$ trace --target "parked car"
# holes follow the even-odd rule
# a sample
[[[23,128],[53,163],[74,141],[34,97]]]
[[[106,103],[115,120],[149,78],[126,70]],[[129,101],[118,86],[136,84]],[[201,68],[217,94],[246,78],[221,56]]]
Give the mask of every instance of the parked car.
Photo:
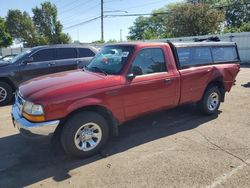
[[[7,55],[5,56],[0,58],[0,60],[7,61],[11,61],[14,57],[18,55],[19,54],[9,54],[11,55]]]
[[[208,42],[196,43],[138,43],[116,44],[105,46],[91,61],[84,69],[52,74],[31,80],[21,85],[16,95],[16,101],[12,108],[12,115],[14,124],[24,136],[37,137],[53,134],[56,129],[61,131],[61,142],[64,149],[69,154],[80,157],[85,157],[93,155],[101,149],[112,134],[118,134],[118,126],[124,122],[145,114],[163,109],[169,109],[186,103],[197,103],[202,112],[209,115],[216,113],[221,103],[225,98],[225,93],[230,91],[240,68],[239,59],[236,43]]]
[[[32,78],[48,74],[81,68],[86,65],[93,57],[97,53],[97,49],[93,47],[89,46],[73,45],[53,45],[49,46],[43,46],[35,47],[30,50],[23,52],[16,56],[10,61],[0,61],[0,105],[5,105],[9,103],[12,99],[15,91],[19,84]]]

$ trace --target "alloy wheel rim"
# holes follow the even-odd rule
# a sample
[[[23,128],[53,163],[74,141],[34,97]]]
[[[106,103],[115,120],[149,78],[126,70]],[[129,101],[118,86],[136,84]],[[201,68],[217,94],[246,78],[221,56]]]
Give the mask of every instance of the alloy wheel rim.
[[[7,91],[2,87],[0,87],[0,102],[3,102],[7,97]]]
[[[102,131],[99,125],[95,123],[91,122],[83,125],[78,129],[75,135],[74,140],[75,145],[79,150],[84,151],[89,151],[95,148],[100,143],[102,136]]]
[[[208,98],[207,105],[209,110],[212,111],[213,111],[218,107],[219,103],[219,95],[215,92],[213,92],[213,94],[212,92]]]

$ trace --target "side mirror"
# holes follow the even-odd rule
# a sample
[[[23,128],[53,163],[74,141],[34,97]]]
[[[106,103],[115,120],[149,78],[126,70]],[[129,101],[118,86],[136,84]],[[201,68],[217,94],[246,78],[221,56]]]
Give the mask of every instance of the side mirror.
[[[131,73],[127,75],[127,79],[130,80],[132,80],[137,76],[132,73]]]
[[[34,58],[33,60],[33,57],[28,57],[22,62],[25,64],[33,62]]]
[[[143,75],[143,73],[142,69],[138,66],[133,66],[131,71],[129,72],[132,72],[127,75],[127,79],[130,80],[134,79],[135,77],[139,75]]]

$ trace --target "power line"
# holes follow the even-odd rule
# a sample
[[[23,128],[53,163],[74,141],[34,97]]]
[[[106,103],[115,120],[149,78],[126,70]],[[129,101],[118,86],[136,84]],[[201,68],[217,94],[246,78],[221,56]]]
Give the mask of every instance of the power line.
[[[105,18],[120,17],[127,17],[142,16],[153,15],[151,16],[162,15],[170,13],[168,12],[163,12],[159,13],[149,13],[133,14],[128,14],[112,15],[104,15],[103,17]],[[98,16],[91,19],[87,20],[86,20],[77,24],[72,25],[65,28],[64,29],[64,30],[72,28],[83,25],[87,24],[100,18],[101,18],[101,16]]]
[[[58,0],[53,3],[56,4],[60,2],[62,0]]]
[[[61,12],[60,11],[60,15],[64,13],[70,12],[71,11],[79,7],[81,6],[79,5],[85,5],[91,3],[89,2],[93,2],[94,1],[90,1],[90,0],[86,2],[82,2],[71,8],[65,10]]]
[[[96,20],[102,17],[100,16],[93,18],[79,23],[77,24],[72,25],[63,29],[64,30],[65,30],[79,26],[87,24]]]
[[[74,0],[74,1],[67,3],[64,5],[60,7],[57,7],[62,9],[64,9],[62,8],[69,6],[67,5],[71,5],[80,0]]]
[[[92,9],[100,5],[99,3],[98,5],[97,5],[90,7],[85,11],[84,12],[84,13],[79,16],[76,16],[79,17],[87,13],[87,12],[91,12],[89,11],[94,10]],[[75,16],[77,15],[74,15],[67,17],[67,19],[63,21],[67,21],[67,22],[72,20],[72,18],[77,17]]]
[[[93,8],[97,7],[101,4],[99,3],[91,7],[89,7],[83,10],[84,13],[80,15],[83,15],[88,12],[92,10],[93,10]],[[69,21],[70,20],[76,16],[78,15],[76,14],[74,14],[66,18],[66,20],[64,18],[64,21]]]
[[[159,1],[155,1],[150,3],[144,4],[146,3],[136,6],[126,7],[122,8],[125,10],[135,9],[136,8],[143,7],[155,4],[161,3],[163,1],[167,1],[165,0],[157,0]]]
[[[65,27],[71,26],[71,25],[80,23],[81,22],[84,20],[87,20],[100,16],[99,14],[94,14],[96,15],[93,15],[86,17],[79,19],[81,18],[75,19],[77,20],[72,20],[71,18],[71,21],[63,22],[62,22]]]
[[[153,16],[160,15],[165,15],[170,13],[168,12],[160,12],[158,13],[142,13],[128,14],[115,14],[109,15],[105,15],[103,16],[108,18],[109,17],[128,17],[143,16],[151,16],[149,15]]]
[[[64,30],[76,27],[87,24],[96,20],[100,18],[101,18],[101,41],[104,41],[104,18],[113,17],[123,17],[140,16],[153,15],[157,15],[168,14],[167,12],[155,13],[149,13],[133,14],[124,14],[114,15],[116,14],[108,15],[104,15],[104,11],[103,7],[104,3],[104,0],[99,0],[102,2],[100,3],[98,3],[97,7],[100,4],[101,6],[101,16],[95,17],[91,19],[75,24],[72,25],[65,28]],[[114,1],[112,0],[108,1],[105,1],[105,3]],[[151,4],[155,4],[155,2],[153,3],[148,3]],[[157,4],[159,2],[158,0]],[[130,7],[133,8],[135,7]],[[161,1],[163,0],[159,0]]]

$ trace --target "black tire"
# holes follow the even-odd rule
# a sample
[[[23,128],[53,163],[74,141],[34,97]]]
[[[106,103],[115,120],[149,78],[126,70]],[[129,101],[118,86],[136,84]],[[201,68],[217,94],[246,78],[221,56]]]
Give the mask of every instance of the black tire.
[[[2,96],[0,96],[0,107],[1,106],[9,104],[13,98],[14,94],[13,96],[13,91],[12,87],[8,84],[4,82],[0,82],[0,95],[2,94]],[[5,98],[3,95],[6,94]]]
[[[61,141],[63,148],[67,154],[77,157],[85,158],[96,154],[100,151],[107,141],[109,136],[109,128],[107,123],[105,119],[100,114],[93,112],[88,111],[84,111],[73,115],[71,118],[66,121],[62,130],[61,137]],[[86,147],[89,146],[91,147],[90,143],[87,143],[88,141],[81,141],[82,145],[79,142],[78,147],[75,143],[75,138],[76,134],[82,126],[87,126],[86,123],[90,123],[94,124],[94,126],[98,125],[100,129],[101,130],[96,130],[100,133],[101,131],[101,137],[98,144],[92,149],[88,151],[84,151],[77,148],[82,146],[84,142]],[[94,137],[90,138],[93,140],[95,139],[98,140]]]
[[[220,106],[221,98],[221,94],[219,88],[216,86],[211,86],[207,88],[201,100],[198,104],[200,109],[203,114],[210,115],[217,113],[218,110]],[[212,97],[213,101],[214,102],[209,103],[209,101]],[[218,102],[215,102],[216,101]]]

